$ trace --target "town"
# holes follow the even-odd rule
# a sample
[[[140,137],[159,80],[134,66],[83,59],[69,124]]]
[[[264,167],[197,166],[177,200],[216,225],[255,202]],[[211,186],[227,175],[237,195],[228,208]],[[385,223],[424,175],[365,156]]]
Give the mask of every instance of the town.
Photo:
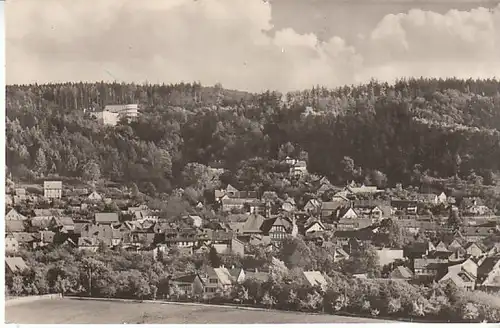
[[[356,279],[368,280],[405,281],[414,285],[452,284],[463,290],[499,291],[500,285],[500,218],[477,197],[458,197],[443,191],[424,193],[405,190],[400,184],[392,189],[350,182],[343,186],[335,186],[325,177],[316,177],[308,173],[306,161],[286,157],[282,162],[291,181],[307,180],[308,190],[294,197],[270,191],[261,192],[236,188],[230,184],[210,191],[210,195],[190,201],[186,209],[175,216],[168,216],[164,203],[130,188],[119,186],[108,187],[92,183],[74,186],[56,180],[30,185],[16,184],[7,178],[5,202],[8,210],[5,216],[6,232],[5,242],[7,275],[11,293],[26,293],[25,289],[15,285],[13,278],[29,271],[29,265],[18,255],[23,252],[50,251],[61,247],[90,254],[116,250],[147,256],[161,262],[164,257],[174,253],[187,258],[208,257],[209,265],[169,275],[159,294],[168,299],[214,299],[231,292],[245,281],[268,282],[277,266],[283,270],[299,267],[298,279],[311,288],[325,289],[331,281],[327,267],[346,272]],[[327,251],[327,265],[311,265],[311,260],[304,257],[300,244]],[[260,265],[241,259],[258,257],[258,253],[268,254],[268,264]],[[371,265],[352,265],[366,259],[371,250],[375,262]],[[218,177],[224,169],[208,167],[208,171]],[[240,259],[226,265],[220,260],[226,256]],[[179,196],[174,202],[184,197],[186,190],[174,190]],[[93,290],[85,290],[84,295],[91,295]]]

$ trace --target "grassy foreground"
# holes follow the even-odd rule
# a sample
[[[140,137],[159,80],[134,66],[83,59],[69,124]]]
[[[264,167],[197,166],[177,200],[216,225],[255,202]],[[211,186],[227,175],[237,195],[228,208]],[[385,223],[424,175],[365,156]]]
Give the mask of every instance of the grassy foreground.
[[[185,305],[149,303],[125,303],[106,301],[63,299],[55,300],[41,300],[22,304],[6,306],[5,311],[6,322],[20,324],[120,324],[125,322],[131,324],[143,323],[148,324],[229,324],[282,323],[355,323],[384,322],[388,321],[366,318],[360,318],[329,315],[321,315],[275,311],[261,311],[200,305]]]

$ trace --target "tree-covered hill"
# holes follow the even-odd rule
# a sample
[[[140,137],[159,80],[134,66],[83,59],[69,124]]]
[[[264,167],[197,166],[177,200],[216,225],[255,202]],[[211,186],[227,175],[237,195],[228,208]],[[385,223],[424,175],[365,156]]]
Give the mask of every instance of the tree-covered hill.
[[[91,176],[99,173],[102,177],[117,181],[134,181],[141,186],[151,182],[157,190],[168,191],[172,186],[182,185],[181,172],[187,163],[196,162],[207,165],[217,160],[235,173],[246,161],[257,158],[274,159],[284,155],[303,156],[306,151],[310,171],[319,175],[326,175],[334,182],[343,183],[351,179],[362,181],[371,178],[374,172],[384,172],[390,183],[419,184],[423,176],[444,178],[455,176],[465,179],[481,177],[486,184],[493,183],[495,174],[500,171],[500,80],[424,79],[399,80],[395,85],[373,81],[361,86],[347,86],[331,90],[319,87],[283,95],[275,92],[253,94],[223,89],[221,85],[203,88],[200,84],[152,85],[90,83],[7,86],[7,166],[13,176],[24,179],[55,173],[66,176]],[[110,104],[139,103],[143,113],[137,122],[121,124],[114,128],[101,126],[88,115],[89,110]]]

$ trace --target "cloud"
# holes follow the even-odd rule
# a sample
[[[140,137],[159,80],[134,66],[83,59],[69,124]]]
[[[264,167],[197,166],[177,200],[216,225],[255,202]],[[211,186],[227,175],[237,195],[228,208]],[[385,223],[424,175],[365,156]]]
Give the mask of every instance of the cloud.
[[[285,91],[310,87],[315,84],[333,86],[362,82],[372,77],[389,80],[405,75],[480,77],[500,76],[500,5],[493,12],[482,8],[469,11],[450,11],[444,15],[415,9],[403,14],[385,16],[368,35],[360,35],[356,44],[349,45],[340,36],[333,36],[326,42],[320,41],[314,33],[298,33],[292,28],[275,29],[272,25],[272,4],[259,0],[144,0],[140,1],[124,0],[91,1],[87,0],[17,0],[6,3],[6,41],[7,83],[21,83],[54,81],[109,80],[163,82],[200,81],[204,84],[222,83],[226,87],[254,91],[273,89]]]

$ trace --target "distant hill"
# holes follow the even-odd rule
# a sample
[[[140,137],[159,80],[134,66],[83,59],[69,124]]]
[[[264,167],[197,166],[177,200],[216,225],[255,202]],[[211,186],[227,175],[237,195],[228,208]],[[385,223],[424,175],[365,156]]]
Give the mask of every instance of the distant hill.
[[[454,176],[467,180],[482,179],[481,183],[492,184],[500,168],[500,80],[423,79],[400,80],[395,85],[374,81],[368,84],[330,89],[319,87],[284,95],[274,92],[255,94],[225,89],[220,86],[204,87],[199,84],[151,85],[92,83],[78,83],[14,86],[7,86],[7,165],[14,176],[26,178],[53,173],[69,176],[90,175],[88,162],[96,162],[101,176],[118,181],[131,181],[165,190],[182,183],[180,173],[187,162],[198,162],[204,164],[221,161],[235,172],[243,161],[253,158],[276,158],[284,151],[293,158],[304,152],[308,153],[308,170],[317,174],[329,176],[332,182],[341,183],[351,179],[370,183],[375,171],[385,173],[390,183],[420,184],[425,177],[447,178]],[[83,108],[102,108],[105,104],[139,103],[144,112],[138,122],[111,128],[101,126],[83,113]]]

